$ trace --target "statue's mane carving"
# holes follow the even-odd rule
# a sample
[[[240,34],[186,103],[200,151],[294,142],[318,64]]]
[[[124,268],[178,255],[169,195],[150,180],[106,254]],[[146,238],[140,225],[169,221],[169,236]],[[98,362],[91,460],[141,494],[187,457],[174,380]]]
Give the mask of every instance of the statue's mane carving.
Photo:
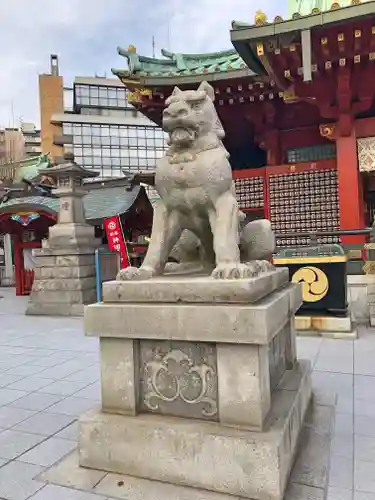
[[[186,149],[194,149],[196,153],[202,151],[219,147],[224,148],[222,141],[225,136],[224,129],[214,105],[215,98],[215,94],[214,90],[210,84],[203,81],[197,90],[182,90],[177,87],[175,87],[172,93],[166,100],[166,106],[163,116],[163,127],[169,134],[169,149],[166,156],[172,156]],[[176,129],[185,129],[191,132],[190,140],[185,143],[175,136]]]

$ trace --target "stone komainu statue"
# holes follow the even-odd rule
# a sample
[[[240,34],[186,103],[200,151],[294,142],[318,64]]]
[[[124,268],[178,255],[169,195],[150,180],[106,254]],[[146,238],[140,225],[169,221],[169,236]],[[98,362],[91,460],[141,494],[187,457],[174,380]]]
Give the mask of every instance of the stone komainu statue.
[[[163,113],[163,128],[169,135],[169,147],[164,157],[158,161],[155,178],[155,187],[160,197],[154,208],[154,217],[151,238],[147,254],[141,267],[137,268],[130,267],[119,272],[118,279],[146,279],[163,274],[168,258],[172,251],[180,254],[179,261],[183,263],[184,245],[190,261],[195,247],[203,268],[212,270],[212,277],[228,279],[249,277],[271,268],[266,260],[274,250],[275,240],[269,220],[252,221],[241,230],[244,214],[238,210],[230,164],[228,160],[229,155],[222,142],[225,134],[214,106],[214,90],[207,82],[203,82],[197,90],[182,91],[176,87],[171,95],[166,101],[166,107]],[[184,232],[180,245],[175,246],[181,237]],[[190,237],[186,230],[194,234]]]

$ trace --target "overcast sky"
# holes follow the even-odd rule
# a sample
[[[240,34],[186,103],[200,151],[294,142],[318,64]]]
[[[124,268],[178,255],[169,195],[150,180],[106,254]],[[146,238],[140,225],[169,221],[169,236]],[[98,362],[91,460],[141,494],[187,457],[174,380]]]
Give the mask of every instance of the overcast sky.
[[[54,53],[59,55],[60,72],[64,77],[64,85],[70,85],[75,76],[90,76],[96,74],[111,76],[111,67],[123,68],[126,60],[117,55],[116,46],[126,47],[130,44],[136,45],[139,54],[152,55],[152,36],[155,36],[157,56],[162,48],[168,48],[175,52],[203,52],[230,48],[229,30],[232,19],[253,23],[255,10],[262,8],[271,19],[277,14],[284,15],[287,0],[255,0],[50,0],[0,0],[0,126],[10,126],[21,118],[25,121],[39,122],[39,111],[37,82],[39,73],[49,72],[49,54]]]

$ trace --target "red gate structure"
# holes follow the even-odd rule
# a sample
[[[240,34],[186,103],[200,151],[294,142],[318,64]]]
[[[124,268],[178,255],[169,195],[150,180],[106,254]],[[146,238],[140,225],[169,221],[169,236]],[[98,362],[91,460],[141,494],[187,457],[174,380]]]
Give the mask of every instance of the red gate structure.
[[[30,295],[34,279],[34,271],[29,269],[25,269],[24,260],[24,249],[41,248],[41,241],[23,241],[13,236],[14,242],[15,275],[16,293],[17,296],[21,296]]]
[[[27,249],[40,248],[42,239],[47,237],[48,233],[48,227],[56,223],[56,214],[48,211],[48,209],[42,209],[34,206],[31,212],[30,207],[22,206],[13,211],[0,213],[0,232],[12,235],[12,240],[15,274],[16,296],[30,295],[34,279],[34,271],[31,269],[25,269],[24,251]],[[27,217],[31,215],[35,215],[32,217]]]

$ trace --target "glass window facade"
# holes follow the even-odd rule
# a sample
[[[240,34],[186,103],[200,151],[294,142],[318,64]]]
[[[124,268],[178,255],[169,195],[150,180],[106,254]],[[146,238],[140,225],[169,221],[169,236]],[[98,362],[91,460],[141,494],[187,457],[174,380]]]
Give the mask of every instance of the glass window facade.
[[[160,128],[152,126],[112,125],[63,123],[63,135],[73,135],[73,150],[77,163],[94,170],[99,170],[101,177],[115,177],[122,176],[121,169],[136,172],[155,169],[156,159],[162,156],[166,148],[166,135]]]
[[[106,86],[84,85],[76,84],[74,89],[75,103],[76,106],[91,106],[105,108],[128,108],[133,106],[128,102],[127,91],[125,88],[121,88]]]
[[[129,109],[104,108],[86,107],[82,107],[80,110],[80,114],[83,115],[107,116],[116,117],[132,117],[134,118],[138,116],[142,116],[135,108]]]
[[[73,89],[74,99],[74,122],[76,122],[78,116],[82,115],[82,121],[91,121],[91,123],[73,123],[69,121],[69,115],[65,115],[63,126],[63,136],[69,137],[69,143],[64,144],[65,151],[73,152],[77,162],[83,166],[99,172],[100,177],[115,177],[122,176],[122,169],[134,172],[149,170],[154,170],[157,158],[161,157],[166,149],[166,134],[138,111],[128,101],[128,92],[125,87],[111,86],[109,79],[107,86],[103,80],[93,85],[94,79],[92,82],[75,84]],[[112,123],[105,124],[106,120]]]

